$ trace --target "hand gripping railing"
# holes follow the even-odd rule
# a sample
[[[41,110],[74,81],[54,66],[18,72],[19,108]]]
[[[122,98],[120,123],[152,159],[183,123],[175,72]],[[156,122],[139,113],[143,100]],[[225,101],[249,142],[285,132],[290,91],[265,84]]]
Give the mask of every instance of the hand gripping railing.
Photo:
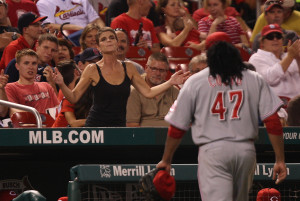
[[[0,105],[6,105],[4,106],[15,108],[26,111],[33,113],[36,119],[37,125],[38,128],[42,128],[42,121],[41,117],[39,113],[35,108],[28,106],[26,106],[24,105],[11,102],[2,100],[0,100]]]

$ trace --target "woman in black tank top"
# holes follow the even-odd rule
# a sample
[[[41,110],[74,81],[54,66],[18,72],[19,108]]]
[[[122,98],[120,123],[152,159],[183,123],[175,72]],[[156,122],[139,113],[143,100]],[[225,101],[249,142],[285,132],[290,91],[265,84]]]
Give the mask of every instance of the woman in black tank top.
[[[180,71],[176,73],[167,81],[162,84],[152,88],[149,87],[137,71],[133,64],[126,62],[126,63],[118,61],[115,55],[118,45],[118,40],[114,30],[109,27],[104,27],[98,34],[97,40],[99,44],[99,48],[103,56],[102,59],[95,64],[90,64],[84,71],[79,82],[72,91],[64,84],[63,79],[59,72],[56,69],[55,81],[60,87],[65,97],[72,103],[76,103],[91,84],[93,87],[93,104],[86,121],[86,127],[122,127],[126,126],[126,106],[130,91],[130,86],[131,84],[142,94],[146,97],[152,98],[166,90],[173,85],[178,84],[182,84],[188,77],[190,73],[184,73]]]

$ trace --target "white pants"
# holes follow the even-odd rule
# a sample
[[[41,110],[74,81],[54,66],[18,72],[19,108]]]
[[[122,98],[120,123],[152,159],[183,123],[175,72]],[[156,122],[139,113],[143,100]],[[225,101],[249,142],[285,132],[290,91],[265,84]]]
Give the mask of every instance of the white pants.
[[[248,194],[252,185],[256,162],[256,154],[254,144],[252,141],[242,142],[216,141],[199,147],[198,160],[198,180],[202,201],[248,201],[249,197]]]

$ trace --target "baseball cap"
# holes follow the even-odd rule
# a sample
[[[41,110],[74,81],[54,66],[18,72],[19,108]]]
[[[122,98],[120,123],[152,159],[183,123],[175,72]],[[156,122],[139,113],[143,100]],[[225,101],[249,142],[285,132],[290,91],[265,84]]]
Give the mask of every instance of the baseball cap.
[[[283,0],[283,2],[282,7],[287,8],[289,8],[294,7],[295,3],[295,0]]]
[[[159,195],[165,200],[172,200],[170,199],[174,196],[176,187],[176,183],[174,177],[171,176],[167,171],[163,170],[159,170],[155,176],[153,180],[153,183]]]
[[[23,14],[19,17],[18,22],[18,28],[21,33],[23,33],[23,28],[38,22],[41,21],[41,22],[45,20],[46,18],[47,20],[47,16],[41,17],[39,17],[35,14],[31,12],[28,12]]]
[[[17,197],[12,200],[15,201],[22,201],[27,200],[42,201],[46,201],[46,198],[41,194],[37,191],[35,190],[28,190],[23,192]]]
[[[1,190],[0,193],[0,200],[3,201],[9,201],[13,200],[16,196],[17,198],[17,195],[15,191],[9,190]]]
[[[283,33],[281,27],[277,24],[270,24],[265,26],[264,26],[261,32],[261,36],[265,36],[269,34],[270,33],[274,32],[278,32],[282,34]]]
[[[88,48],[84,50],[80,56],[80,61],[82,61],[82,62],[94,60],[94,59],[99,58],[99,59],[103,57],[102,56],[99,51],[98,49],[94,48]]]
[[[227,43],[232,43],[232,42],[228,34],[224,32],[215,32],[211,34],[206,38],[206,49],[208,49],[217,42],[222,41],[229,42]]]
[[[281,195],[279,191],[273,188],[266,188],[262,189],[258,192],[256,201],[281,201]]]
[[[68,197],[64,196],[65,197],[61,197],[57,200],[60,201],[68,201]]]
[[[264,5],[264,11],[267,12],[271,10],[269,9],[272,9],[275,5],[275,7],[279,7],[283,9],[282,3],[283,4],[282,0],[267,0]]]

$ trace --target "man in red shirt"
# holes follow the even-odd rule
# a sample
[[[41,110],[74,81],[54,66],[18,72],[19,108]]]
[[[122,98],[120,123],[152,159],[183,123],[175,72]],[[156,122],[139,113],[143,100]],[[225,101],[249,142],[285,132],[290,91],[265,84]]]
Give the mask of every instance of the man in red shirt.
[[[17,40],[13,41],[4,49],[2,57],[0,63],[0,69],[5,69],[9,62],[14,58],[15,58],[15,53],[19,50],[26,48],[28,48],[33,49],[36,41],[42,32],[42,27],[41,25],[42,21],[46,19],[48,17],[38,17],[38,16],[34,14],[29,12],[22,15],[19,19],[18,24],[18,28],[21,34],[21,35]]]
[[[129,8],[128,12],[122,14],[118,16],[111,22],[111,26],[113,29],[120,28],[124,29],[128,34],[130,45],[132,46],[136,45],[137,46],[151,49],[154,52],[159,52],[160,50],[159,40],[158,39],[152,21],[144,17],[148,15],[149,11],[152,6],[151,0],[140,1],[136,0],[129,0],[127,1]],[[137,44],[135,44],[136,39],[139,28],[142,24],[142,34],[139,36]]]

